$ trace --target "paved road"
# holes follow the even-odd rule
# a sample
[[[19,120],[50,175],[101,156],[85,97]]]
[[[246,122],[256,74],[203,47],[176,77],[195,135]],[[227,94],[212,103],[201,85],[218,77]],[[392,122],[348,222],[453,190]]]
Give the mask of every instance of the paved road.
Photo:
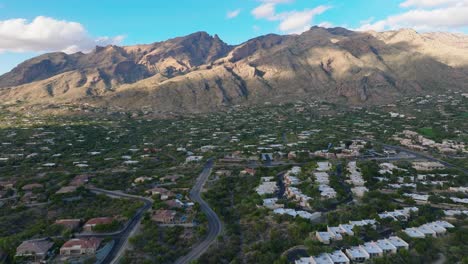
[[[80,234],[75,237],[113,237],[115,242],[113,247],[109,253],[105,258],[101,264],[110,264],[117,263],[124,251],[125,246],[128,242],[129,237],[133,233],[143,217],[144,213],[151,208],[153,202],[151,199],[143,197],[126,194],[121,192],[104,190],[95,188],[87,188],[93,192],[100,193],[108,195],[131,199],[135,199],[144,202],[144,206],[138,210],[136,214],[130,219],[122,230],[113,233],[99,234]]]
[[[429,155],[420,153],[421,152],[416,152],[403,147],[390,145],[384,144],[381,145],[385,147],[385,148],[392,149],[409,153],[413,155],[418,158],[424,159],[435,162],[438,162],[450,168],[454,168],[464,172],[464,173],[468,174],[468,170],[465,169],[447,162],[433,157]]]
[[[188,254],[179,258],[174,264],[186,264],[197,259],[204,253],[208,250],[208,249],[215,241],[218,236],[222,231],[222,224],[219,218],[213,210],[209,206],[201,197],[200,195],[204,185],[210,176],[213,165],[213,159],[210,159],[206,164],[204,169],[198,178],[195,184],[190,192],[190,196],[191,200],[196,202],[200,204],[201,210],[207,215],[208,221],[208,234],[204,240],[194,247],[192,249]]]
[[[405,152],[410,154],[414,156],[414,157],[410,158],[412,159],[416,158],[430,160],[428,161],[438,162],[446,166],[447,167],[457,169],[460,171],[465,172],[463,173],[468,174],[468,170],[463,168],[447,162],[436,158],[427,154],[426,154],[419,152],[413,151],[404,147],[392,145],[384,144],[384,143],[369,139],[363,138],[356,138],[363,140],[376,143],[381,145],[386,148],[389,149],[397,150],[401,152]]]

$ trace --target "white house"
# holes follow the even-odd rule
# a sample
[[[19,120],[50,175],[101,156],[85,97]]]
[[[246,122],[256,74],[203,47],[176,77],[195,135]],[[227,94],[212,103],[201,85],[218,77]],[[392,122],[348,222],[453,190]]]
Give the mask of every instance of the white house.
[[[370,259],[370,255],[364,249],[360,247],[352,247],[348,249],[346,249],[346,254],[352,262],[363,262],[369,259]]]

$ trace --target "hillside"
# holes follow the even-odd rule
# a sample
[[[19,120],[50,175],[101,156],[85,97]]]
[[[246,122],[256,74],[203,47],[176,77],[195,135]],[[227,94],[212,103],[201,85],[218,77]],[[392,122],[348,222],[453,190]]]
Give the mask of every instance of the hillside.
[[[418,33],[412,30],[405,30],[382,32],[355,32],[340,28],[327,29],[314,27],[300,35],[268,35],[255,38],[236,46],[227,45],[217,36],[211,36],[204,32],[199,32],[186,36],[146,45],[120,47],[116,46],[99,47],[87,54],[48,53],[24,62],[11,71],[0,77],[0,98],[3,103],[11,105],[21,102],[22,107],[76,103],[87,103],[94,106],[133,110],[143,108],[161,112],[205,112],[239,104],[258,104],[266,102],[284,102],[302,99],[320,99],[352,105],[362,105],[390,103],[403,96],[423,95],[436,93],[445,89],[468,91],[468,36],[446,33]]]

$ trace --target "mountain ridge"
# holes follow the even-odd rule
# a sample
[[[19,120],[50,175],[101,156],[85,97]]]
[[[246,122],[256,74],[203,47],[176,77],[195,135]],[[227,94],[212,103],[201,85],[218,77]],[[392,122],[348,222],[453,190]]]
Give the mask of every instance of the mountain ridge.
[[[342,28],[313,28],[299,35],[283,35],[269,34],[252,39],[238,45],[230,45],[224,42],[216,35],[212,36],[205,32],[196,32],[186,36],[143,45],[98,47],[90,53],[65,54],[60,52],[44,54],[26,61],[0,77],[0,97],[4,103],[21,102],[25,105],[35,105],[73,103],[88,103],[99,107],[110,106],[131,110],[146,107],[165,112],[205,112],[240,104],[259,104],[267,101],[283,102],[306,98],[335,101],[346,104],[359,105],[390,103],[403,96],[424,95],[447,89],[467,91],[468,87],[468,36],[446,33],[419,33],[410,29],[382,32],[357,32]]]

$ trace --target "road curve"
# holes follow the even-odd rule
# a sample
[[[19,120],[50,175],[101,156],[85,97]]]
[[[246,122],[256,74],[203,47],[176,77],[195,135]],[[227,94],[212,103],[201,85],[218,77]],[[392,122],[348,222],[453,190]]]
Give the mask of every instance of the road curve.
[[[131,235],[132,234],[143,217],[145,212],[151,208],[153,203],[151,199],[143,197],[126,194],[121,192],[105,190],[96,188],[87,188],[93,192],[98,193],[130,199],[140,200],[140,201],[144,202],[144,206],[140,208],[134,216],[130,219],[122,230],[113,233],[101,234],[91,234],[79,235],[76,237],[114,237],[115,242],[113,247],[101,264],[112,264],[117,263],[121,256],[124,250],[123,249]]]
[[[206,214],[208,221],[208,233],[204,240],[194,247],[192,249],[187,255],[183,256],[176,260],[175,264],[186,264],[197,259],[204,253],[208,250],[208,249],[215,241],[222,231],[222,223],[217,215],[201,197],[201,191],[204,185],[210,176],[213,165],[213,159],[209,159],[205,166],[203,170],[197,179],[195,184],[191,190],[189,195],[192,201],[199,203],[202,211]]]

